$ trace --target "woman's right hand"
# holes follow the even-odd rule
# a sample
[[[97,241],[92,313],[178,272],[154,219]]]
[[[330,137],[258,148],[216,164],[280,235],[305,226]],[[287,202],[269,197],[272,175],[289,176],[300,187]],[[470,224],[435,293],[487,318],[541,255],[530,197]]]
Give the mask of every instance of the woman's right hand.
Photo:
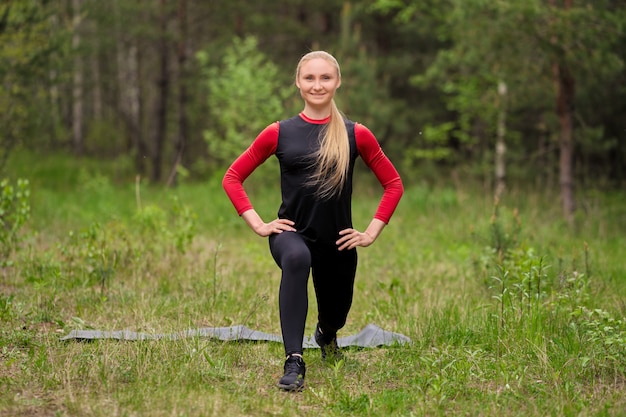
[[[284,231],[290,231],[294,232],[297,230],[293,227],[295,222],[287,219],[282,219],[278,218],[268,223],[263,223],[258,227],[254,228],[255,233],[262,237],[267,237],[275,233],[281,233]]]
[[[265,223],[254,209],[249,209],[240,215],[255,233],[262,237],[267,237],[275,233],[281,233],[284,231],[291,231],[295,232],[294,223],[293,221],[286,219],[276,219],[268,223]]]

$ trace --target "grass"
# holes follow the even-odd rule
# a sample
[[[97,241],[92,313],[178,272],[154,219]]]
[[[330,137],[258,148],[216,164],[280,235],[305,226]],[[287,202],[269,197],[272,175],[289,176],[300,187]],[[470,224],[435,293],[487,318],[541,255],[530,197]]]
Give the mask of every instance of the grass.
[[[216,180],[167,190],[140,184],[138,199],[134,180],[101,174],[107,168],[59,158],[42,161],[32,177],[15,166],[9,172],[15,177],[28,177],[31,185],[31,215],[0,274],[0,415],[46,416],[420,416],[424,415],[537,416],[626,416],[626,378],[625,268],[621,255],[625,242],[624,195],[594,190],[579,193],[581,208],[574,229],[563,223],[554,198],[535,192],[512,191],[496,206],[486,193],[468,185],[466,189],[409,185],[398,212],[374,246],[361,249],[354,304],[342,336],[359,332],[368,322],[411,337],[412,345],[367,349],[348,348],[345,361],[331,366],[320,361],[318,350],[306,350],[307,390],[297,394],[282,393],[274,387],[282,372],[282,346],[276,343],[228,342],[199,338],[129,342],[102,340],[90,342],[60,341],[72,329],[129,330],[151,333],[174,333],[195,327],[241,325],[279,335],[277,296],[280,275],[269,254],[266,241],[253,235],[235,213]],[[377,204],[379,192],[364,182],[356,185],[354,208],[355,226],[364,228]],[[252,181],[250,191],[258,212],[270,219],[277,208],[277,190]],[[307,335],[313,334],[316,306],[311,284]],[[63,181],[54,182],[53,175],[62,175]]]

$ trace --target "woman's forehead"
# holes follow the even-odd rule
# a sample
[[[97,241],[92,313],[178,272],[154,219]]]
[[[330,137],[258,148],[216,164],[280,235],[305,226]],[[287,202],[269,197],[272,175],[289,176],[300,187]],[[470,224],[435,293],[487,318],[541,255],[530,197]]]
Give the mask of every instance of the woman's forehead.
[[[337,73],[337,69],[335,65],[328,60],[321,58],[313,58],[302,63],[300,67],[300,74],[307,73]]]

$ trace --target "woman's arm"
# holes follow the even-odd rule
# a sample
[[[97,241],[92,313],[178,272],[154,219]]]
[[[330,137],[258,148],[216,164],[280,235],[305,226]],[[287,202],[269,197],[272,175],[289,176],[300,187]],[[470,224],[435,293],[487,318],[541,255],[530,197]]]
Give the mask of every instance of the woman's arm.
[[[388,224],[403,194],[404,190],[403,184],[399,174],[393,164],[384,153],[377,140],[370,130],[360,124],[355,124],[355,133],[357,148],[361,157],[365,163],[372,171],[382,186],[384,191],[374,217]]]
[[[369,246],[377,239],[395,211],[404,190],[401,178],[390,160],[386,157],[374,135],[363,125],[355,124],[355,136],[359,153],[365,163],[374,173],[384,190],[374,217],[364,233],[351,228],[340,231],[340,238],[336,243],[340,250],[351,249],[358,246],[365,247]]]
[[[269,126],[261,132],[247,150],[238,157],[227,170],[223,178],[222,184],[225,191],[238,213],[250,227],[253,231],[261,236],[267,236],[272,233],[276,233],[275,229],[284,230],[288,230],[291,226],[288,221],[273,221],[266,224],[260,217],[254,209],[252,204],[244,188],[243,183],[253,171],[275,152],[277,145],[279,126],[278,121]]]

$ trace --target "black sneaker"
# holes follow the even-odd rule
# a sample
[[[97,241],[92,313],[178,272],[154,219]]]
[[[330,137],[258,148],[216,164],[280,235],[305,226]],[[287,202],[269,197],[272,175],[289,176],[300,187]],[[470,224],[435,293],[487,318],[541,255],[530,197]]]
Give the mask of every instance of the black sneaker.
[[[281,389],[288,391],[298,391],[302,389],[304,384],[304,379],[306,372],[305,362],[301,356],[290,355],[286,360],[284,366],[284,375],[276,385]]]
[[[320,346],[321,350],[321,355],[323,360],[332,360],[337,362],[343,359],[343,355],[338,345],[337,341],[336,332],[332,337],[328,337],[320,331],[319,325],[316,325],[316,329],[314,335],[316,343]]]

